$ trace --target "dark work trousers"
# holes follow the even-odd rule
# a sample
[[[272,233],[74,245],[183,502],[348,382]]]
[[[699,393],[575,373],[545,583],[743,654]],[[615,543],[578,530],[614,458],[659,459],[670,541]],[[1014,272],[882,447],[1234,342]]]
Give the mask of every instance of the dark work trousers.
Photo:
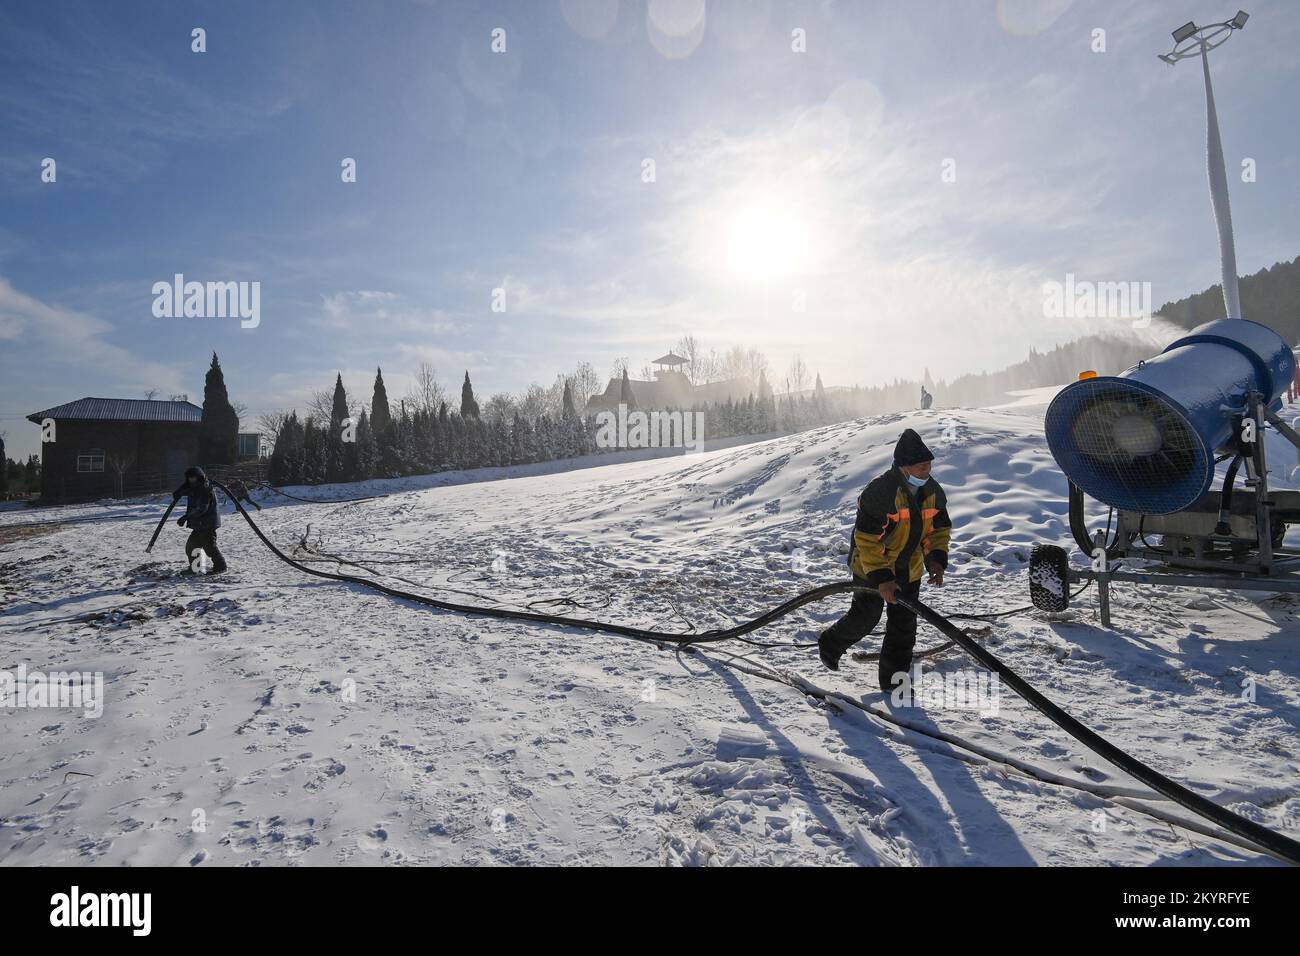
[[[899,604],[887,604],[876,590],[855,592],[850,609],[841,619],[824,632],[824,642],[839,655],[873,631],[879,622],[882,612],[887,615],[879,665],[879,682],[882,690],[892,690],[893,674],[910,670],[917,629],[917,615]],[[921,580],[900,585],[899,595],[913,601],[919,598]]]
[[[186,550],[187,562],[193,570],[196,549],[202,549],[212,561],[211,574],[226,570],[226,562],[217,545],[216,536],[216,529],[192,531],[186,540]]]

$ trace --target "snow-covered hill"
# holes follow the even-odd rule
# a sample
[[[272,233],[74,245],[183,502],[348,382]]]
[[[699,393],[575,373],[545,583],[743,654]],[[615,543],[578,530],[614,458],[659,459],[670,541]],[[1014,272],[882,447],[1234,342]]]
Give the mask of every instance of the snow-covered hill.
[[[0,669],[103,671],[106,694],[101,718],[48,709],[0,710],[0,864],[196,864],[300,863],[1197,864],[1274,861],[1154,818],[1119,796],[1141,789],[1004,690],[996,715],[939,707],[896,708],[874,689],[874,664],[848,662],[832,675],[807,648],[728,645],[685,655],[578,631],[449,615],[295,572],[264,550],[238,516],[225,516],[221,540],[233,572],[213,579],[180,579],[182,530],[169,527],[153,556],[142,553],[162,504],[64,509],[61,514],[107,517],[0,546]],[[492,601],[680,631],[741,620],[816,584],[841,578],[857,492],[887,465],[898,432],[917,427],[939,457],[934,474],[947,490],[956,530],[948,585],[922,593],[937,609],[977,613],[1027,604],[1024,563],[1035,541],[1066,542],[1065,485],[1041,438],[1041,419],[1018,410],[917,412],[837,425],[742,447],[569,471],[388,483],[388,496],[354,504],[304,504],[264,497],[256,521],[286,550],[301,542],[452,599]],[[1277,829],[1299,829],[1300,629],[1293,600],[1117,586],[1114,630],[1101,629],[1088,596],[1059,620],[1021,614],[990,625],[989,647],[1078,718],[1174,778]],[[806,643],[845,609],[847,597],[806,608],[756,638]],[[913,729],[843,706],[828,708],[790,686],[746,672],[766,666],[882,710]],[[941,675],[971,669],[953,650],[928,663]],[[1010,769],[1001,757],[1061,778],[1049,784]],[[347,495],[343,487],[298,490],[308,498]],[[0,532],[32,516],[0,514]],[[1165,800],[1140,804],[1185,816]],[[923,625],[919,646],[941,640]]]

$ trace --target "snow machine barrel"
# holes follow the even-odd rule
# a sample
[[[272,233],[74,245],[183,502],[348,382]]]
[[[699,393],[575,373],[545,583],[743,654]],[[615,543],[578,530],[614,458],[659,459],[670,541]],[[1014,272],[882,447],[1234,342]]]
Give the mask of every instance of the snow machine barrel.
[[[1296,358],[1283,338],[1264,325],[1241,319],[1223,319],[1201,325],[1168,346],[1161,354],[1115,376],[1092,377],[1075,382],[1061,390],[1046,410],[1046,438],[1056,462],[1068,478],[1092,498],[1110,506],[1150,515],[1170,514],[1188,508],[1208,491],[1215,474],[1215,452],[1231,442],[1235,422],[1246,412],[1248,393],[1259,392],[1264,406],[1277,409],[1280,394],[1293,379]]]

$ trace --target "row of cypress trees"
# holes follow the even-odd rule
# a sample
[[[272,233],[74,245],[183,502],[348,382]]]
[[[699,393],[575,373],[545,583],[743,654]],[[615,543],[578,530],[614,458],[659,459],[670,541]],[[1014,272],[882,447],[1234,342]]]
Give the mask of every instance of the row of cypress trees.
[[[436,408],[409,408],[402,401],[394,415],[380,370],[376,376],[370,409],[362,411],[355,421],[350,419],[348,401],[341,375],[336,377],[330,421],[320,422],[291,413],[276,436],[270,463],[270,481],[279,484],[341,482],[435,472],[440,470],[512,465],[589,454],[596,449],[593,423],[577,415],[570,386],[566,383],[560,420],[544,415],[532,423],[516,412],[512,421],[483,419],[467,371],[463,385],[459,410],[449,409],[445,400]]]
[[[532,422],[516,411],[512,418],[498,417],[487,420],[482,415],[467,371],[462,385],[459,409],[451,409],[445,401],[436,408],[410,408],[402,401],[394,412],[378,369],[369,410],[350,421],[348,398],[340,375],[336,376],[329,422],[289,415],[278,432],[270,462],[270,480],[277,484],[312,484],[431,473],[442,470],[514,465],[569,458],[618,449],[598,447],[599,423],[595,417],[578,414],[570,382],[565,383],[558,418],[542,415]],[[812,396],[775,397],[769,387],[744,400],[698,406],[684,411],[704,413],[705,433],[709,439],[797,430],[852,417],[829,400],[819,384]],[[620,398],[632,409],[635,399],[625,373]]]

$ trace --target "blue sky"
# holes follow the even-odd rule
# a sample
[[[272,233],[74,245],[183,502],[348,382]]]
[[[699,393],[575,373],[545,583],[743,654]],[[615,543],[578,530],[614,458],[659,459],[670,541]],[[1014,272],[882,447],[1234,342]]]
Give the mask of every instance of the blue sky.
[[[468,367],[481,397],[549,381],[585,359],[603,373],[622,355],[637,369],[689,332],[719,352],[736,343],[763,349],[778,372],[797,354],[830,385],[999,368],[1039,348],[1105,328],[1106,321],[1044,319],[1042,283],[1050,280],[1151,281],[1156,305],[1218,281],[1218,257],[1204,174],[1204,107],[1198,63],[1168,67],[1156,60],[1182,21],[1226,19],[1234,9],[1186,3],[951,2],[544,0],[505,2],[46,3],[8,0],[0,9],[0,415],[11,457],[37,449],[38,431],[22,415],[85,395],[140,397],[149,387],[199,397],[210,352],[220,353],[232,396],[257,412],[297,406],[341,371],[350,390],[367,395],[378,364],[396,397],[422,360],[453,388]],[[1242,274],[1296,255],[1300,9],[1292,2],[1251,3],[1249,26],[1212,57]],[[247,330],[235,319],[153,317],[151,286],[179,272],[193,280],[261,282],[261,325]],[[342,158],[357,159],[358,182],[341,182]],[[192,28],[205,28],[208,52],[191,53]],[[43,158],[57,160],[58,182],[41,183]],[[1257,181],[1240,182],[1241,158],[1256,160]],[[806,31],[806,53],[791,51],[793,29]],[[493,289],[505,288],[505,313],[491,311]],[[506,53],[490,49],[495,28],[505,30]],[[1090,49],[1096,28],[1105,29],[1105,53]],[[940,179],[946,159],[955,160],[956,182]],[[643,182],[644,160],[655,160],[655,181]]]

